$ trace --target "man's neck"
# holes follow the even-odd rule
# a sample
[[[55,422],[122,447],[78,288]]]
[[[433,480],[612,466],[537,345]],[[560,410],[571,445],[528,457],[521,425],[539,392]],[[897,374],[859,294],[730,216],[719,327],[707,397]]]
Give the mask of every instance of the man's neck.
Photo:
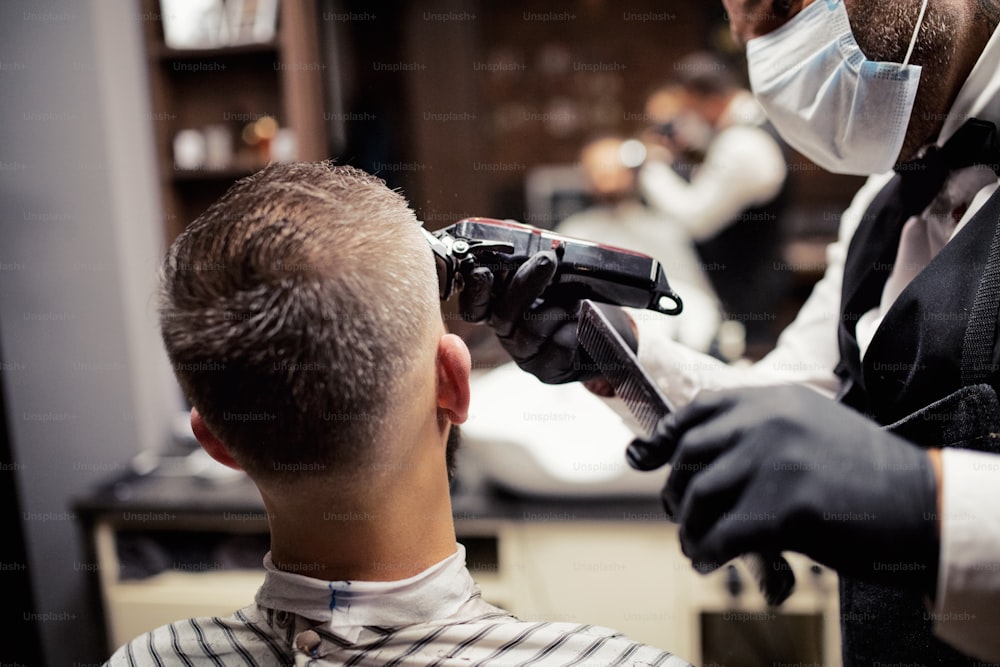
[[[373,497],[367,502],[347,502],[330,493],[325,494],[327,500],[311,501],[304,497],[262,493],[269,515],[271,531],[271,556],[276,568],[324,580],[392,581],[412,577],[456,552],[456,542],[448,484],[445,475],[429,475],[421,483],[405,482]]]

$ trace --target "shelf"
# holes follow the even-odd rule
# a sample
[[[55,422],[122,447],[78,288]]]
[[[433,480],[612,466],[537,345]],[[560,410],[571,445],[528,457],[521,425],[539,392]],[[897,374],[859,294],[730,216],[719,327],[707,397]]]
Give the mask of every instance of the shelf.
[[[324,78],[322,68],[310,70],[282,66],[282,63],[326,63],[320,37],[321,24],[316,0],[297,0],[278,3],[277,34],[272,40],[187,49],[168,47],[160,20],[144,21],[147,68],[150,82],[151,124],[158,155],[159,177],[163,206],[163,236],[168,245],[221,195],[231,183],[255,172],[274,159],[319,160],[327,157],[327,123],[324,119]],[[233,160],[222,168],[179,169],[175,167],[174,140],[184,130],[203,131],[208,128],[231,135]],[[291,130],[295,140],[295,154],[263,156],[253,150],[246,150],[239,140],[245,123],[264,116],[274,117],[281,129]],[[159,0],[134,0],[143,16],[160,17]]]
[[[273,40],[268,42],[252,43],[215,47],[184,49],[171,48],[161,44],[151,47],[150,52],[151,58],[162,61],[196,60],[211,58],[233,58],[251,55],[276,55],[279,51],[280,47],[277,41]]]

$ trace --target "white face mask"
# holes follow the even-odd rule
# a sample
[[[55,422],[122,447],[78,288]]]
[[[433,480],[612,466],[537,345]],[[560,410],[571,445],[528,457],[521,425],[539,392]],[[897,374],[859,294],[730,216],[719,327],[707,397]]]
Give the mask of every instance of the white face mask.
[[[752,90],[776,129],[789,144],[824,169],[836,173],[866,175],[887,171],[893,166],[903,143],[920,78],[921,67],[908,64],[927,8],[925,0],[903,64],[874,62],[866,58],[854,38],[843,0],[816,0],[779,29],[747,42],[748,68]]]

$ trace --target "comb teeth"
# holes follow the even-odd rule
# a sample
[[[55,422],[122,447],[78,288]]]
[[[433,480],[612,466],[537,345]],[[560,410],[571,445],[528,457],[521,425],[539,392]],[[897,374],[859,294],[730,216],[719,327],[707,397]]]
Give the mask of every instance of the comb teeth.
[[[672,410],[669,402],[652,380],[639,365],[637,359],[631,349],[598,308],[589,300],[583,300],[578,330],[578,340],[593,361],[596,367],[614,388],[616,395],[622,399],[648,438],[652,434],[659,420]]]

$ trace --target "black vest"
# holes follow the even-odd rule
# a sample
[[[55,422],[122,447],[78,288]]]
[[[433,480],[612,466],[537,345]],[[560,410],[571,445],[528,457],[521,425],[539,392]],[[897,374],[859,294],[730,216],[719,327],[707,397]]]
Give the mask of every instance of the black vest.
[[[884,285],[893,264],[899,240],[899,229],[876,240],[864,228],[859,228],[849,252],[845,272],[839,337],[841,361],[836,372],[844,380],[843,401],[887,426],[962,388],[961,357],[968,320],[987,264],[996,225],[1000,218],[1000,198],[995,194],[903,291],[885,316],[861,362],[853,329],[859,317],[878,303]],[[1000,387],[995,369],[1000,349],[995,349],[987,380],[995,387]],[[867,213],[862,225],[870,226],[881,221]],[[891,255],[881,251],[884,245],[891,246]]]
[[[783,302],[790,284],[788,272],[774,269],[783,261],[781,250],[784,237],[781,224],[790,199],[790,178],[786,177],[778,194],[768,201],[739,213],[731,223],[714,236],[696,243],[696,248],[725,311],[744,322],[748,342],[773,344],[776,334],[777,310]],[[788,147],[768,122],[759,127],[776,141],[787,161]]]
[[[860,315],[877,305],[894,262],[903,224],[913,210],[922,210],[938,190],[923,192],[928,182],[908,182],[899,173],[871,204],[852,240],[845,267],[839,336],[841,360],[836,372],[842,381],[841,400],[898,434],[922,446],[956,446],[997,452],[994,435],[1000,431],[1000,405],[997,401],[999,349],[996,337],[1000,285],[1000,191],[995,194],[904,290],[886,314],[862,361],[853,330]],[[924,595],[842,578],[840,594],[844,667],[875,664],[984,665],[936,639],[932,632],[933,618]]]

